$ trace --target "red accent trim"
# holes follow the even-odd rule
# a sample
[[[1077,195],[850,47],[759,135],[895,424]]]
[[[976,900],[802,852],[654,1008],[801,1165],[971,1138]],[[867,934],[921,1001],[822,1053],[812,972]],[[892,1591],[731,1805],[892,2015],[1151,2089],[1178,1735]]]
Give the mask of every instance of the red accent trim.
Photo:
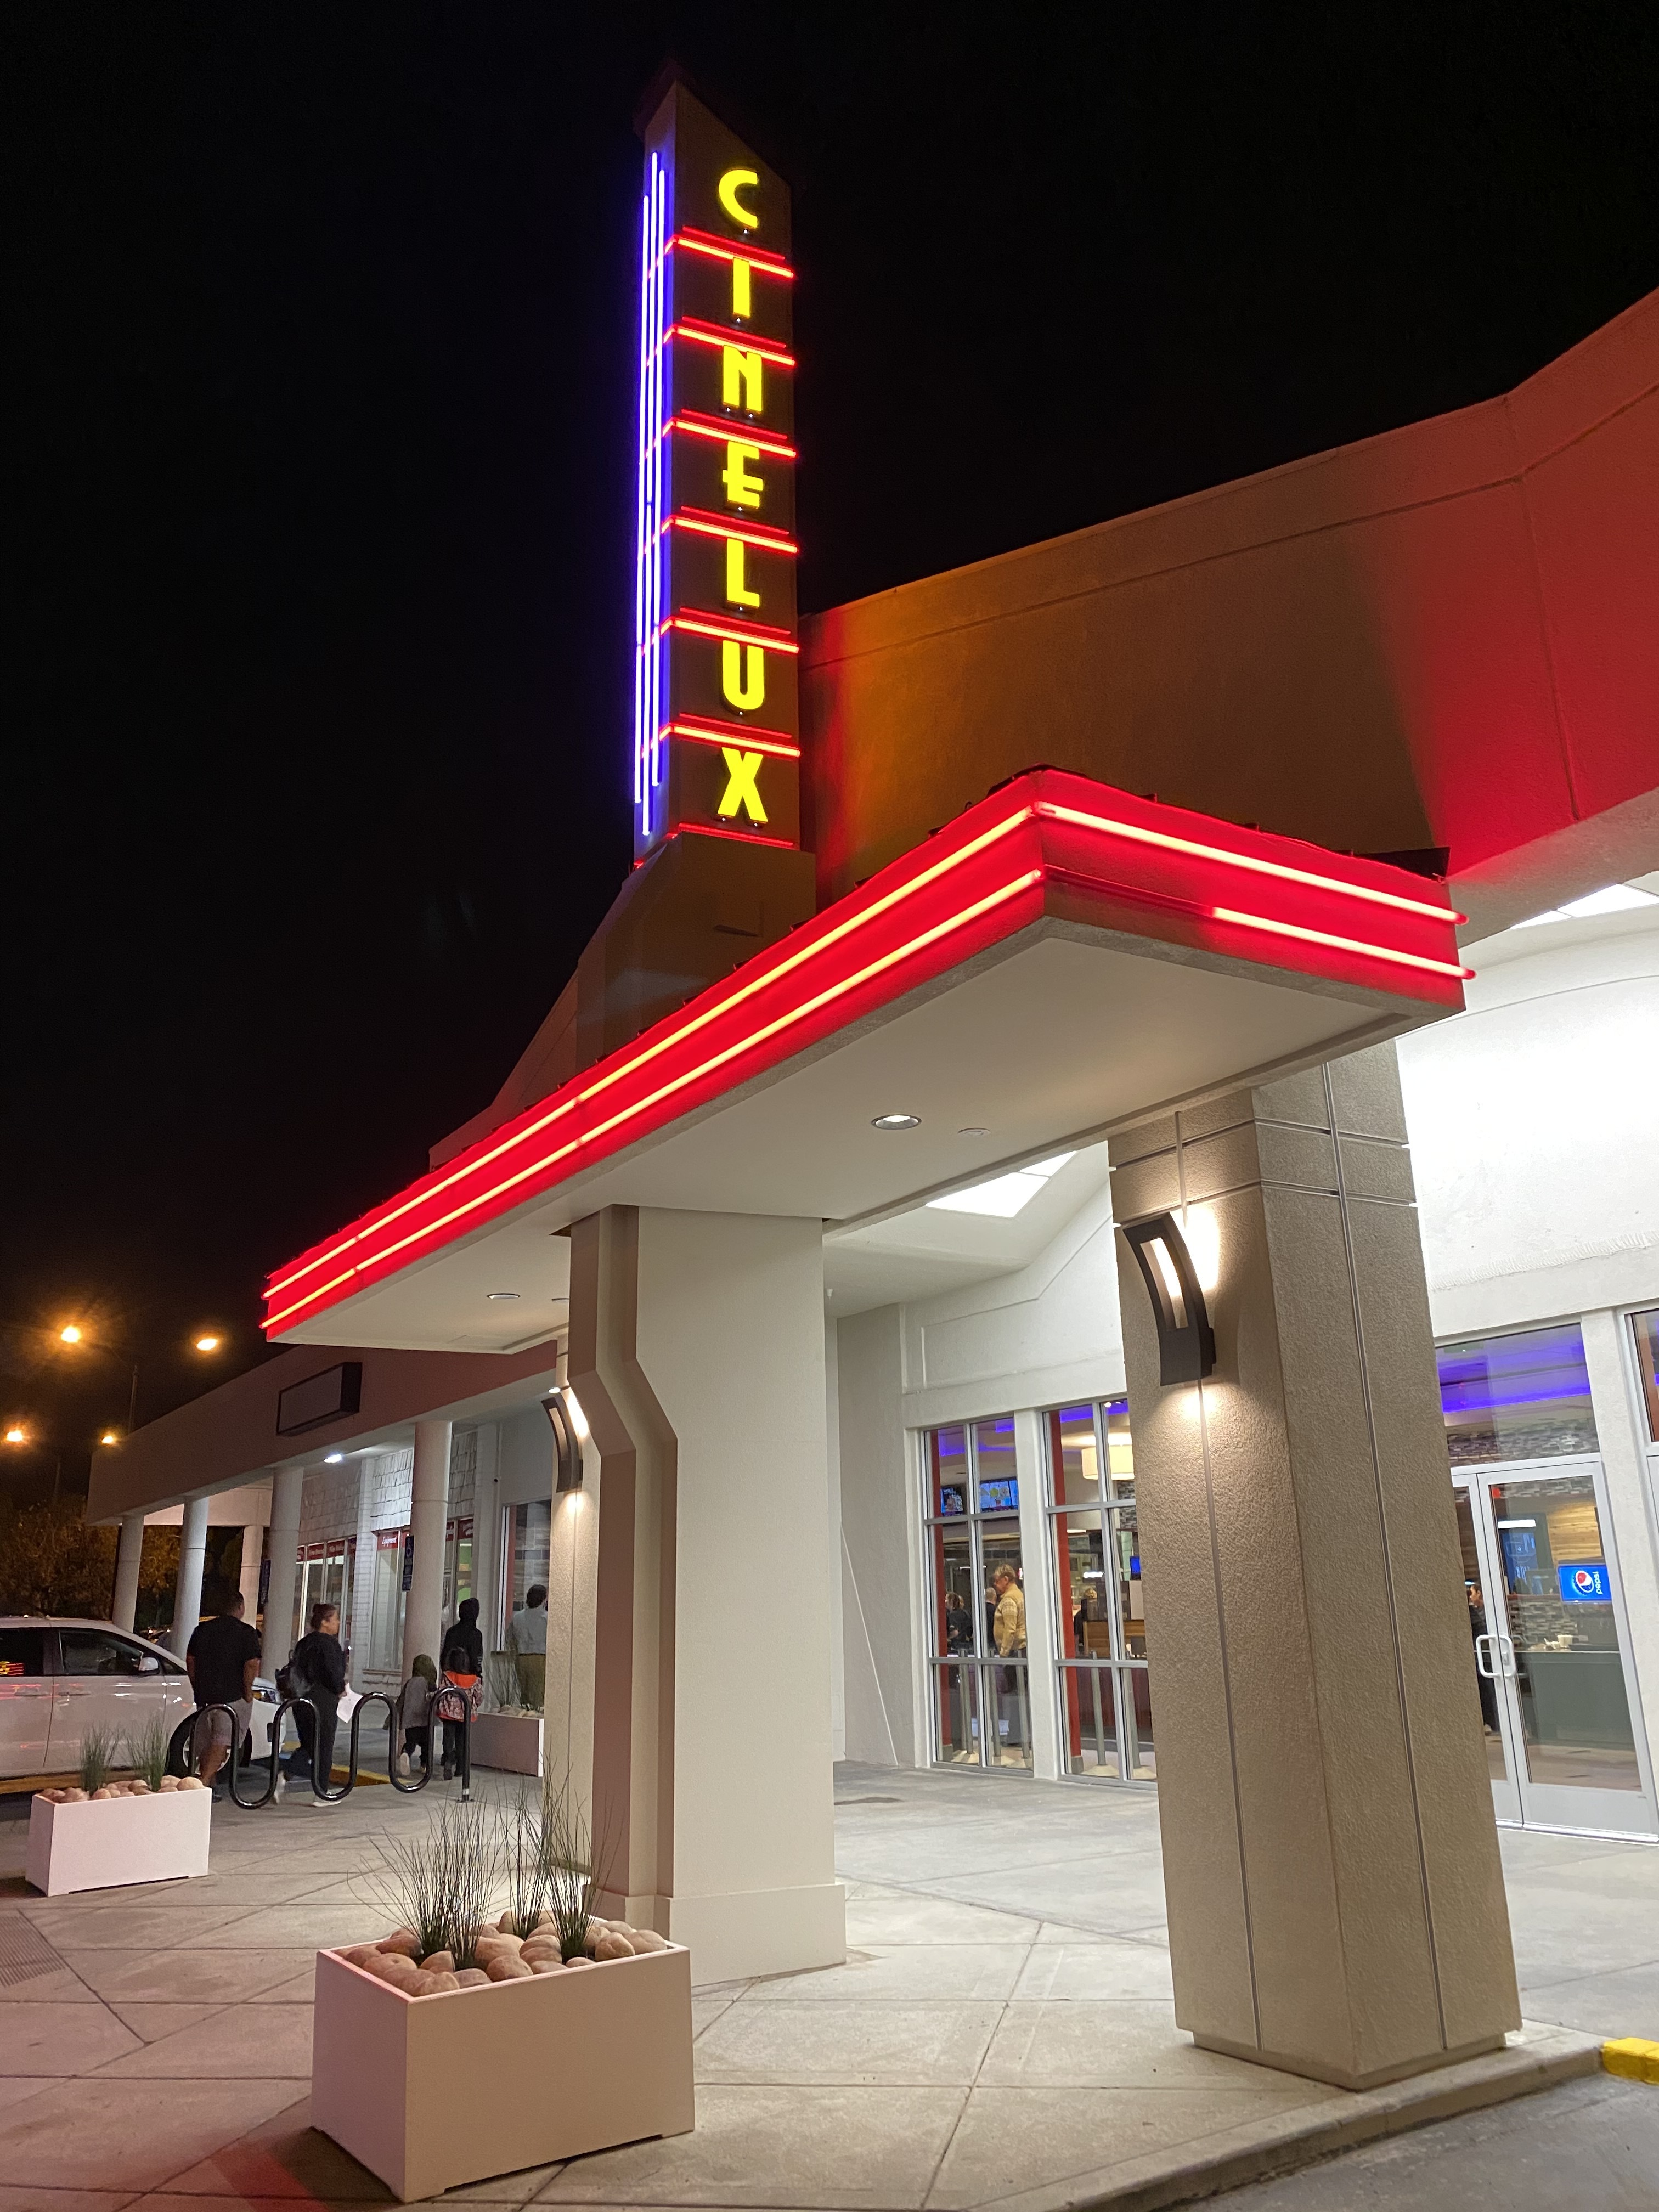
[[[665,517],[665,527],[678,527],[724,538],[734,538],[759,549],[791,556],[798,554],[800,547],[785,532],[761,525],[739,521],[688,507]]]
[[[665,725],[662,733],[709,745],[730,746],[775,757],[799,759],[801,756],[800,745],[781,732],[750,729],[741,726],[714,722],[696,722],[683,717]]]
[[[757,337],[738,326],[710,325],[696,319],[686,319],[677,322],[665,333],[666,339],[683,338],[721,349],[729,345],[758,355],[764,362],[792,369],[798,365],[794,356],[778,342]]]
[[[781,257],[766,249],[736,245],[688,227],[680,228],[669,241],[669,248],[682,247],[708,257],[731,261],[740,259],[748,260],[755,272],[793,282],[796,272]]]
[[[1453,1009],[1462,1005],[1452,911],[1411,893],[1424,888],[1404,872],[1142,800],[1059,771],[1041,769],[1016,779],[719,985],[283,1271],[270,1285],[268,1331],[317,1313],[555,1188],[572,1175],[720,1097],[1040,920],[1046,912],[1273,970],[1320,978],[1376,995]],[[703,828],[682,833],[781,844]],[[1250,912],[1234,904],[1248,883],[1255,896]]]
[[[798,458],[797,450],[791,443],[777,435],[735,421],[728,422],[693,413],[682,413],[672,417],[665,426],[666,432],[678,431],[724,442],[732,441],[749,445],[762,452],[793,460]]]
[[[674,835],[703,836],[791,850],[798,849],[794,841],[763,836],[755,832],[733,830],[705,823],[693,824],[682,823],[677,825]]]
[[[660,626],[661,630],[678,629],[696,635],[757,644],[787,653],[799,654],[799,643],[785,630],[694,609],[686,613],[678,613],[666,617]]]

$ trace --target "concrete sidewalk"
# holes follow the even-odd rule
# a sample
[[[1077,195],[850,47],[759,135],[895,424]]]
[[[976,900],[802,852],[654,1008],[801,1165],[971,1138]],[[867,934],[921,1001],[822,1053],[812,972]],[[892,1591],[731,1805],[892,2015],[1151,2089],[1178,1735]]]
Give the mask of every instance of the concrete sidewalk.
[[[1173,2025],[1154,1802],[1134,1794],[1003,1778],[840,1770],[837,1856],[849,1887],[849,1961],[844,1967],[697,1992],[698,2130],[453,2193],[484,2202],[887,2208],[954,2212],[994,2203],[1019,2212],[1092,2202],[1153,2206],[1261,2171],[1263,2154],[1289,2160],[1595,2063],[1593,2044],[1544,2026],[1505,2057],[1363,2098],[1195,2050]],[[191,1883],[44,1901],[21,1884],[25,1823],[0,1823],[0,2212],[183,2212],[186,2203],[386,2202],[381,2187],[307,2126],[312,1951],[373,1932],[381,1921],[360,1875],[375,1834],[427,1818],[427,1806],[380,1788],[325,1812],[303,1797],[257,1815],[216,1808],[212,1874]],[[1507,1846],[1517,1939],[1534,2015],[1605,2034],[1656,2032],[1659,1944],[1646,1953],[1659,1851],[1518,1836]]]

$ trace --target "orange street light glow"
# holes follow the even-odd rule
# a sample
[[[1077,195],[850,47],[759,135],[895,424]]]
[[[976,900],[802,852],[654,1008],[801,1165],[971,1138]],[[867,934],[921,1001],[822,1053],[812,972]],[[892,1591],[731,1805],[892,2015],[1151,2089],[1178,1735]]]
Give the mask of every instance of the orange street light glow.
[[[21,1426],[14,1425],[7,1429],[4,1440],[9,1443],[18,1444],[27,1442],[26,1431]]]
[[[211,1352],[219,1349],[221,1340],[217,1335],[207,1334],[197,1339],[195,1348],[201,1352]]]
[[[105,1431],[100,1437],[100,1445],[110,1446],[116,1444],[120,1441],[119,1434],[112,1430]]]
[[[70,1324],[64,1328],[60,1332],[60,1338],[63,1342],[72,1346],[82,1342],[82,1332],[77,1325]]]

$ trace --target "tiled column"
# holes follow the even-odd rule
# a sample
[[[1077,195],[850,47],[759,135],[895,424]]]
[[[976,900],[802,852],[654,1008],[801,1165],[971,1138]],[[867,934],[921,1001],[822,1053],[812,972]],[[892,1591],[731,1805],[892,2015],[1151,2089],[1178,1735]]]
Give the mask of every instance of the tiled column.
[[[1401,2077],[1497,2045],[1520,2017],[1482,1736],[1394,1048],[1385,1047],[1152,1123],[1111,1141],[1116,1218],[1185,1212],[1188,1247],[1211,1274],[1217,1365],[1206,1382],[1161,1387],[1155,1323],[1145,1285],[1120,1237],[1120,1285],[1143,1554],[1165,1879],[1178,2021],[1202,2045],[1354,2087]]]
[[[176,1656],[182,1657],[199,1619],[210,1498],[204,1497],[185,1501],[181,1527],[179,1562],[176,1582],[171,1647]]]
[[[264,1520],[257,1520],[243,1526],[239,1585],[244,1601],[244,1619],[251,1624],[256,1621],[265,1528]]]
[[[411,1579],[406,1604],[401,1678],[409,1679],[415,1657],[423,1654],[441,1663],[443,1573],[453,1425],[448,1420],[427,1420],[416,1423],[410,1527],[412,1541]]]
[[[140,1580],[145,1516],[143,1510],[125,1515],[121,1519],[112,1606],[113,1625],[130,1634],[135,1630],[137,1601]]]
[[[301,1514],[305,1468],[291,1466],[277,1468],[273,1475],[269,1540],[270,1566],[262,1637],[261,1674],[273,1679],[277,1668],[286,1664],[292,1648],[297,1545]]]
[[[1054,1565],[1045,1497],[1042,1416],[1035,1411],[1024,1411],[1015,1414],[1015,1445],[1026,1617],[1029,1705],[1032,1730],[1033,1770],[1037,1778],[1057,1779],[1060,1771],[1057,1756],[1058,1730],[1054,1617]]]

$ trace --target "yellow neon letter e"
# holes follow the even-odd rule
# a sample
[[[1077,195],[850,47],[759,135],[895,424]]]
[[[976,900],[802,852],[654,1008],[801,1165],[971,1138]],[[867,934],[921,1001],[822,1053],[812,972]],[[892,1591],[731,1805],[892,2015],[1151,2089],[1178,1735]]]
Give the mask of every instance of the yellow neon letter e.
[[[749,475],[746,464],[760,459],[760,447],[738,440],[726,442],[726,458],[722,477],[728,501],[732,506],[757,509],[761,506],[764,483],[762,478]]]

